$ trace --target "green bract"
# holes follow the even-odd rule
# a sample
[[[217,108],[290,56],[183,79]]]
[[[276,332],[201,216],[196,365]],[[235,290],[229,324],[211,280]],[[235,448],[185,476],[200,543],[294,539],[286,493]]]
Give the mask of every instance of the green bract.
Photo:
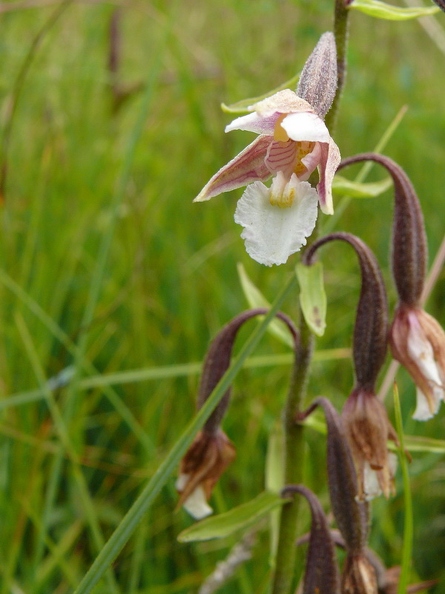
[[[296,272],[300,287],[300,302],[303,314],[308,325],[312,331],[319,336],[323,336],[326,325],[325,319],[326,313],[326,295],[324,290],[323,277],[323,268],[321,263],[318,262],[310,266],[299,264],[296,267]]]
[[[181,542],[201,541],[226,537],[239,530],[244,529],[256,523],[260,518],[286,502],[280,495],[265,491],[254,499],[227,512],[204,520],[193,525],[180,533],[177,539]]]
[[[355,0],[350,4],[349,8],[358,10],[373,17],[387,20],[402,21],[434,14],[441,10],[437,7],[426,7],[404,8],[390,5],[378,0]]]

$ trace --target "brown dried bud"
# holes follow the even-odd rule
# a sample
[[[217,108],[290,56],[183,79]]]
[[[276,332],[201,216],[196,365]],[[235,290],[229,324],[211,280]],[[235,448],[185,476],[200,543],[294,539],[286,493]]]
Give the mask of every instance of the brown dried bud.
[[[364,554],[358,555],[348,555],[345,561],[342,574],[342,594],[378,594],[378,590],[376,577],[374,569]]]
[[[417,386],[417,405],[413,418],[419,420],[426,420],[436,414],[441,402],[445,397],[445,332],[436,320],[420,308],[400,304],[396,311],[394,321],[391,327],[389,339],[392,354],[409,372]]]
[[[335,97],[337,86],[337,55],[334,35],[331,31],[323,34],[312,53],[306,62],[301,74],[296,92],[298,96],[307,101],[314,109],[319,116],[324,119],[332,104]]]
[[[403,169],[388,157],[374,153],[363,153],[343,160],[337,170],[351,164],[364,161],[374,161],[385,167],[393,179],[395,194],[395,201],[392,246],[392,266],[394,278],[400,301],[411,306],[418,305],[424,285],[427,257],[427,248],[423,217],[420,204],[413,186]]]
[[[198,434],[181,462],[179,474],[176,484],[177,490],[180,494],[178,506],[183,506],[195,519],[200,519],[212,513],[212,509],[207,503],[213,488],[225,470],[236,457],[235,448],[221,429],[216,432],[210,434],[203,431]]]
[[[335,549],[325,514],[318,499],[309,489],[302,485],[287,485],[282,491],[282,495],[286,497],[293,493],[298,493],[304,496],[308,502],[311,510],[312,521],[308,547],[306,567],[302,594],[313,594],[317,592],[321,594],[340,594],[340,580],[335,553]]]
[[[388,498],[393,489],[393,478],[396,461],[396,455],[388,452],[387,443],[388,438],[398,444],[397,435],[389,420],[385,407],[373,392],[369,392],[357,387],[351,394],[346,402],[342,413],[342,417],[357,471],[359,484],[358,495],[359,499],[367,500],[382,493]]]

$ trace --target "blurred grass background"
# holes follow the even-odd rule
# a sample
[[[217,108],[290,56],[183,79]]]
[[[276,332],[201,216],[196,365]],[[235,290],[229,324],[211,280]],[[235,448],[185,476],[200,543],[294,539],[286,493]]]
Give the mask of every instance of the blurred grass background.
[[[246,305],[235,267],[239,261],[271,302],[296,262],[270,270],[248,259],[233,219],[237,191],[200,205],[191,201],[211,175],[250,141],[247,132],[222,133],[230,118],[218,106],[269,91],[299,71],[321,34],[332,27],[331,0],[189,1],[69,2],[33,49],[33,41],[61,4],[41,2],[0,2],[0,111],[4,162],[7,167],[0,247],[0,593],[72,593],[101,547],[193,415],[198,366],[179,367],[201,361],[211,336]],[[348,76],[335,137],[344,156],[372,149],[404,104],[409,110],[385,150],[405,168],[418,191],[425,213],[431,256],[443,238],[445,163],[444,54],[417,22],[389,23],[352,13]],[[156,594],[194,592],[237,540],[187,545],[177,543],[177,534],[191,522],[183,512],[174,513],[176,498],[173,478],[113,566],[114,576],[103,580],[95,591]],[[268,435],[278,419],[286,392],[289,367],[261,366],[244,370],[237,379],[225,430],[238,447],[238,457],[217,488],[212,502],[218,512],[248,500],[262,490]],[[431,592],[445,594],[445,467],[443,454],[415,454],[411,469],[415,508],[414,576],[441,580]],[[318,350],[349,346],[359,286],[358,267],[351,249],[335,244],[323,254],[329,305],[326,336],[316,341]],[[352,202],[335,227],[359,234],[376,251],[388,283],[391,306],[395,301],[388,265],[392,199],[391,191],[377,199]],[[399,490],[393,500],[375,502],[371,543],[389,566],[400,563],[404,503]],[[314,362],[308,395],[325,394],[340,408],[354,381],[349,359]],[[269,572],[267,532],[263,532],[254,550],[255,556],[221,592],[263,593]],[[444,412],[428,424],[413,423],[414,389],[404,372],[398,374],[406,433],[443,438]],[[327,505],[323,440],[308,430],[307,482]],[[45,381],[82,363],[81,382],[48,390]],[[442,274],[427,307],[443,324],[445,280]],[[114,21],[119,35],[117,72],[110,72],[110,25]],[[256,354],[284,353],[286,348],[267,336]],[[99,255],[107,236],[111,242],[103,278],[97,277]],[[85,311],[94,283],[99,283],[98,299],[86,328]],[[107,375],[135,370],[146,379],[119,376],[108,382]],[[297,294],[286,302],[286,313],[297,315]],[[28,55],[30,60],[21,86],[17,80]],[[444,38],[444,15],[435,19]],[[383,177],[376,167],[369,179]],[[86,338],[83,352],[74,350]]]

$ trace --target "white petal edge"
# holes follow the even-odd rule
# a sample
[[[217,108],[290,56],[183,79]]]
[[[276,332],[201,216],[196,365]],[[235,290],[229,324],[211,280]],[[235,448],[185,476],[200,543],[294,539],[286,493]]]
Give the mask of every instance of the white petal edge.
[[[198,520],[205,518],[213,513],[213,509],[208,505],[203,488],[199,485],[183,503],[184,509],[194,518]],[[178,492],[182,492],[189,479],[189,475],[185,474],[180,474],[175,485]]]
[[[248,186],[238,203],[235,214],[235,222],[243,226],[244,230],[241,235],[245,242],[246,251],[256,261],[267,266],[284,264],[290,255],[300,250],[314,229],[318,212],[318,195],[315,189],[307,182],[301,182],[294,173],[289,182],[285,183],[286,191],[295,191],[295,198],[293,204],[286,209],[271,205],[269,199],[271,192],[283,186],[283,175],[279,172],[274,179],[270,189],[260,182],[256,182]]]
[[[378,475],[377,471],[373,470],[368,462],[364,461],[364,490],[365,500],[369,501],[376,497],[381,495],[382,493],[378,479]],[[394,477],[397,469],[397,455],[392,452],[388,452],[388,466],[390,477]]]
[[[416,317],[411,317],[407,341],[407,348],[410,357],[427,381],[431,389],[434,402],[432,411],[429,405],[429,401],[423,392],[417,387],[417,402],[415,411],[413,415],[413,419],[422,421],[432,418],[437,412],[439,408],[441,400],[445,399],[445,388],[442,383],[439,370],[438,365],[434,357],[434,352],[431,344],[427,339],[422,330]]]
[[[273,135],[276,121],[280,114],[276,113],[265,117],[256,113],[252,113],[247,115],[238,117],[225,127],[225,132],[229,132],[235,130],[240,130],[253,132],[258,134]]]
[[[433,387],[434,410],[432,412],[429,405],[429,401],[421,390],[417,387],[416,393],[417,397],[416,408],[413,414],[412,419],[420,421],[425,421],[430,419],[437,413],[440,406],[440,402],[444,399],[444,393],[442,389],[437,387]]]
[[[306,112],[300,112],[287,115],[281,123],[281,125],[291,139],[295,141],[309,141],[329,143],[330,137],[329,131],[322,119],[314,113]]]

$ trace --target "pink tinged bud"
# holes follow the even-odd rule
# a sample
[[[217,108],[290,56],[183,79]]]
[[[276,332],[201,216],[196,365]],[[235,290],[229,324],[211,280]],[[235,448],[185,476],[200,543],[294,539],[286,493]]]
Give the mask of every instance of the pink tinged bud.
[[[369,392],[357,387],[351,394],[346,402],[342,413],[342,417],[357,471],[359,484],[358,497],[362,500],[368,500],[382,492],[387,498],[394,490],[393,481],[396,457],[389,453],[387,447],[388,438],[398,444],[397,435],[389,420],[385,407],[373,392]]]
[[[374,153],[365,153],[342,160],[339,169],[351,164],[364,161],[374,161],[385,167],[393,179],[395,194],[393,233],[392,244],[392,266],[394,278],[400,301],[408,305],[415,306],[419,303],[424,285],[427,259],[427,248],[423,217],[420,204],[413,186],[403,169],[388,157]]]
[[[301,74],[296,94],[310,103],[321,118],[324,118],[330,108],[335,97],[337,86],[337,56],[335,40],[333,33],[327,32],[322,35],[319,41],[306,63]]]
[[[340,594],[340,580],[335,553],[334,544],[326,517],[318,499],[309,489],[302,485],[289,485],[284,488],[282,492],[283,497],[287,497],[294,493],[299,493],[305,497],[310,507],[311,511],[312,520],[304,579],[302,594]]]
[[[378,594],[378,590],[377,581],[374,569],[364,553],[357,555],[348,555],[345,562],[342,574],[342,594]]]
[[[418,307],[411,307],[401,304],[396,311],[394,321],[390,330],[390,347],[393,355],[408,371],[412,377],[417,387],[417,405],[413,418],[419,420],[427,420],[436,414],[441,402],[445,397],[445,333],[437,321],[431,316]]]

